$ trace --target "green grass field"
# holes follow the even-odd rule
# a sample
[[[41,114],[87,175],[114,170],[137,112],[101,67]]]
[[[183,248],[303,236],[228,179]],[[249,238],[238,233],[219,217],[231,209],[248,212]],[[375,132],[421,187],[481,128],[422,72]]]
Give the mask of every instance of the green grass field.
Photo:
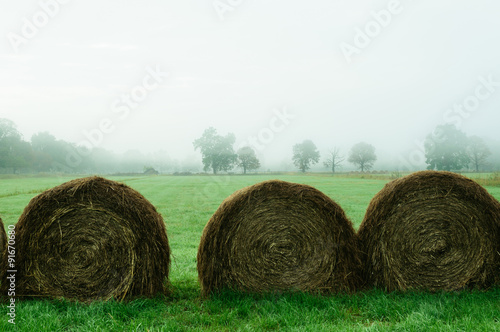
[[[208,300],[201,299],[196,270],[196,254],[203,227],[224,199],[236,190],[261,181],[275,178],[314,186],[336,201],[341,206],[357,228],[371,199],[387,182],[388,178],[372,176],[363,178],[346,176],[316,175],[268,175],[230,176],[207,176],[111,177],[111,179],[123,182],[140,192],[155,205],[165,220],[173,257],[170,278],[175,291],[170,298],[141,299],[127,303],[99,302],[88,305],[59,300],[43,300],[19,302],[16,307],[16,326],[8,323],[7,309],[3,305],[0,311],[0,331],[176,331],[199,330],[228,331],[280,330],[305,331],[367,330],[450,331],[500,331],[500,288],[484,291],[470,291],[432,294],[424,292],[386,293],[380,290],[373,290],[352,295],[319,296],[299,293],[252,295],[226,292]],[[46,189],[72,179],[69,177],[0,178],[0,214],[6,226],[15,223],[32,197]],[[496,198],[500,200],[500,185],[485,186]]]

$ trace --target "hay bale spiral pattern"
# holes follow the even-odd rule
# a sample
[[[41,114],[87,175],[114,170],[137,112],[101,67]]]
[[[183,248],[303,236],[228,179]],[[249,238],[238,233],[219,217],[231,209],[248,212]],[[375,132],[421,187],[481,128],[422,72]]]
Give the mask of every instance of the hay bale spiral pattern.
[[[369,285],[384,288],[390,291],[395,290],[420,289],[433,291],[442,290],[450,291],[466,288],[487,288],[499,281],[500,255],[500,204],[483,188],[472,180],[450,172],[422,171],[390,182],[372,199],[358,233],[362,247],[365,275]]]
[[[343,210],[328,197],[313,187],[276,180],[270,180],[237,191],[225,200],[211,218],[204,229],[197,257],[199,278],[204,295],[227,288],[251,292],[296,290],[318,292],[354,291],[360,283],[360,261],[357,249],[356,235],[351,223],[346,217]]]
[[[120,300],[141,296],[150,296],[168,292],[168,276],[170,260],[170,249],[163,219],[153,206],[140,194],[126,185],[98,177],[89,177],[68,182],[44,192],[31,200],[16,225],[16,265],[18,270],[17,279],[16,296],[50,297],[55,298],[63,297],[86,302],[94,300],[107,300],[113,298]]]

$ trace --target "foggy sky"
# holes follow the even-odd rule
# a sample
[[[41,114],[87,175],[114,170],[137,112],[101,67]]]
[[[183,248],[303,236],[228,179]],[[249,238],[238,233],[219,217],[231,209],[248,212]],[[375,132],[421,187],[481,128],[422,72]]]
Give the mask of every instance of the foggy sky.
[[[48,131],[57,138],[122,152],[133,149],[149,152],[165,150],[175,159],[198,154],[191,143],[211,125],[221,134],[234,133],[237,139],[236,147],[252,142],[262,160],[276,163],[291,159],[293,145],[307,139],[312,139],[324,156],[331,147],[339,146],[345,154],[354,143],[365,141],[374,145],[379,156],[397,163],[419,149],[420,143],[436,125],[452,122],[468,134],[497,140],[500,115],[500,3],[493,1],[356,1],[275,2],[235,0],[206,1],[69,1],[44,0],[16,2],[2,1],[0,5],[0,117],[13,120],[27,141],[37,132]]]

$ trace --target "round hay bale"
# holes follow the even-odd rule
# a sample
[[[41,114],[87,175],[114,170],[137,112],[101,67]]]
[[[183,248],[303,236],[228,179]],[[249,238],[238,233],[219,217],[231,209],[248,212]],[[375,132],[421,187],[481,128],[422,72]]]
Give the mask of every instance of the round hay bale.
[[[341,207],[324,194],[311,186],[275,180],[271,180],[247,187],[235,192],[224,201],[208,222],[202,234],[197,257],[197,267],[203,295],[229,288],[242,291],[256,292],[295,290],[311,292],[326,292],[353,291],[360,285],[360,262],[355,231]]]
[[[0,218],[0,256],[1,258],[3,254],[7,247],[7,235],[5,230],[3,221],[1,217]],[[4,268],[4,266],[1,267]]]
[[[99,177],[90,177],[71,181],[48,190],[32,199],[24,211],[15,227],[16,237],[16,296],[63,298],[85,302],[112,299],[120,300],[143,296],[153,296],[159,293],[167,294],[168,290],[168,278],[170,259],[170,249],[163,219],[151,203],[136,191],[125,185]],[[1,292],[5,294],[5,287]]]
[[[384,288],[389,291],[415,289],[434,291],[443,290],[449,291],[467,288],[488,288],[499,280],[500,246],[500,204],[483,188],[475,182],[463,176],[449,172],[421,171],[390,182],[372,199],[358,233],[362,252],[365,277],[369,285]]]
[[[7,260],[7,254],[8,240],[3,221],[0,216],[0,256],[3,262],[0,267],[0,276],[7,272],[4,271],[6,271],[8,262],[3,260]],[[1,277],[0,282],[1,283],[6,278],[2,278]]]

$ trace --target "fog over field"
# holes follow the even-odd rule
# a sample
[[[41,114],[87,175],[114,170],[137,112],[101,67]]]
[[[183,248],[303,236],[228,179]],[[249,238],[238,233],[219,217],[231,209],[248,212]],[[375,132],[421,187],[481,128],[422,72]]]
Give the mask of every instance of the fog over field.
[[[121,153],[136,149],[145,154],[162,151],[173,159],[201,164],[201,153],[194,150],[193,143],[210,126],[220,134],[235,133],[235,149],[248,144],[254,148],[264,169],[293,169],[292,146],[307,139],[312,140],[321,154],[321,161],[312,169],[325,170],[322,162],[329,149],[337,146],[345,156],[353,145],[362,141],[374,145],[378,159],[373,169],[424,169],[423,140],[439,125],[452,124],[469,136],[477,135],[488,144],[493,156],[499,155],[500,91],[500,2],[491,0],[459,1],[329,1],[321,0],[311,3],[293,0],[281,2],[230,0],[182,1],[94,1],[31,0],[19,2],[2,2],[0,9],[0,117],[12,120],[28,142],[35,133],[47,131],[58,139]],[[344,170],[355,168],[344,161]]]

